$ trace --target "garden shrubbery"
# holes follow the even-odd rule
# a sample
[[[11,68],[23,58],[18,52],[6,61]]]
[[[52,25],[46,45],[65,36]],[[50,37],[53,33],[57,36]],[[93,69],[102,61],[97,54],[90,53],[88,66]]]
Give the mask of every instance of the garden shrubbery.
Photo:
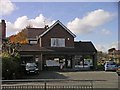
[[[97,70],[100,71],[104,71],[104,64],[98,63],[97,66]]]
[[[20,60],[19,55],[15,56],[11,56],[8,52],[3,52],[2,55],[2,75],[3,79],[14,79],[22,77],[21,76],[22,70],[20,64]]]

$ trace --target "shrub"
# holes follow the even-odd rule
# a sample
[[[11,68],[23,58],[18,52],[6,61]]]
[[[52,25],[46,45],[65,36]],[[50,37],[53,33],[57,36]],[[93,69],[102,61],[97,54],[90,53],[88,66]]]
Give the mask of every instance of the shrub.
[[[3,52],[2,55],[2,77],[5,77],[2,79],[12,79],[19,78],[21,75],[21,69],[20,64],[20,60],[19,56],[12,57],[9,53],[5,52]]]
[[[100,64],[98,66],[97,64],[97,69],[101,71],[105,70],[104,69],[104,65]]]

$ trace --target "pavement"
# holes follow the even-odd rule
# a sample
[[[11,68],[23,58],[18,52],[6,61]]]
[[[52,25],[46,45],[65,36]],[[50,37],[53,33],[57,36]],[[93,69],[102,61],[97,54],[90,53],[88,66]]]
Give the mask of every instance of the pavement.
[[[116,72],[112,72],[98,71],[79,71],[69,72],[53,71],[42,71],[38,74],[40,75],[27,75],[21,79],[24,80],[32,80],[30,79],[37,80],[45,80],[49,79],[54,80],[58,79],[61,80],[93,80],[93,87],[96,88],[108,88],[108,90],[110,90],[111,87],[113,90],[118,90],[115,88],[120,88],[120,76],[119,78]],[[71,84],[75,83],[73,84],[79,84],[74,82],[72,83]],[[61,83],[62,85],[63,83],[63,82]],[[60,85],[60,81],[59,84]]]
[[[118,76],[116,72],[112,72],[98,71],[82,71],[70,72],[50,71],[43,71],[38,74],[40,75],[28,75],[23,78],[24,79],[59,79],[74,80],[94,80],[93,84],[94,88],[102,88],[100,87],[105,88],[118,88],[119,84],[118,86],[119,82],[120,78]]]

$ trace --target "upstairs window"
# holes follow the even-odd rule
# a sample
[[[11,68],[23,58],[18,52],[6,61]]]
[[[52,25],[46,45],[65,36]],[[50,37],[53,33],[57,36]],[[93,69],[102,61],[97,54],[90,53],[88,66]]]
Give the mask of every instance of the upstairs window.
[[[65,39],[63,38],[51,38],[51,47],[65,47]]]

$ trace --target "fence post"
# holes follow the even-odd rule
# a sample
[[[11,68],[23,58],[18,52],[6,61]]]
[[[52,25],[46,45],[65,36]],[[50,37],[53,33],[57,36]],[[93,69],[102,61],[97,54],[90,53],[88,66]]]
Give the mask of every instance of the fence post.
[[[48,90],[46,88],[46,83],[45,81],[44,90]]]
[[[91,80],[91,84],[92,90],[93,90],[93,80]]]

